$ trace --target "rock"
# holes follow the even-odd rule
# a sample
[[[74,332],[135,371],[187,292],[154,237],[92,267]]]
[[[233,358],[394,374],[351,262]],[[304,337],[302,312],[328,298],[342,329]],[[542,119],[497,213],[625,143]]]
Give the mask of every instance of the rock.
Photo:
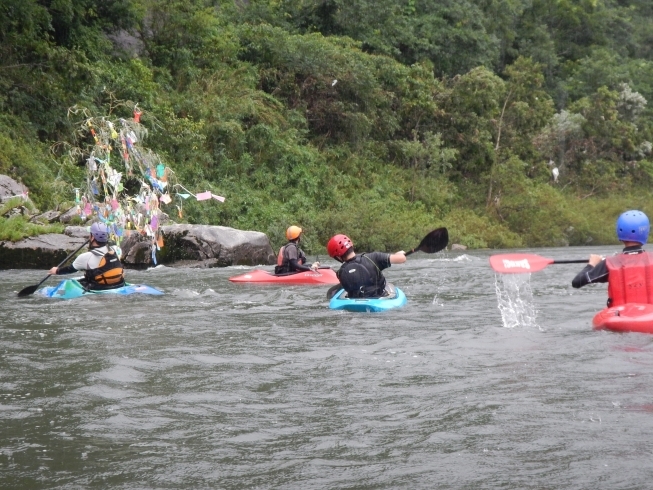
[[[58,219],[61,215],[61,213],[57,211],[47,211],[34,217],[30,219],[31,222],[48,223],[52,223]]]
[[[152,243],[152,239],[144,236],[136,232],[132,232],[124,238],[120,244],[122,252],[122,260],[123,264],[134,267],[146,267],[155,265],[151,257]]]
[[[451,246],[451,250],[467,250],[467,246],[459,244],[454,244]]]
[[[30,214],[29,210],[24,206],[17,206],[10,209],[2,216],[9,218],[17,216],[29,216]]]
[[[17,182],[13,179],[5,175],[0,175],[0,203],[16,196],[27,195],[28,190],[25,186]]]
[[[74,206],[59,216],[59,221],[62,223],[67,224],[72,222],[74,218],[79,218],[79,220],[83,222],[87,220],[81,220],[81,216],[77,212],[77,208],[78,207]]]
[[[19,268],[23,268],[48,269],[56,265],[63,260],[69,254],[84,243],[85,239],[76,238],[60,234],[45,234],[35,237],[31,237],[15,242],[0,242],[0,269]]]
[[[162,264],[180,263],[184,265],[192,264],[197,267],[219,267],[235,265],[247,265],[274,264],[277,260],[268,238],[264,233],[252,231],[243,231],[221,226],[176,224],[162,227],[161,229],[164,245],[157,253],[157,263]],[[132,233],[122,241],[123,261],[127,266],[154,266],[151,255],[151,239],[138,234]]]
[[[84,239],[88,239],[90,233],[86,226],[67,226],[64,230],[64,234],[70,237],[80,238]]]
[[[197,225],[171,225],[161,227],[164,245],[157,253],[157,264],[171,264],[175,266],[204,268],[237,265],[275,264],[276,258],[268,238],[264,233],[252,231],[243,231],[221,226]],[[85,226],[67,226],[63,234],[48,234],[29,238],[16,242],[0,242],[0,269],[17,268],[29,268],[48,269],[62,261],[67,255],[85,242],[89,234]],[[132,231],[119,243],[123,253],[122,260],[126,267],[136,268],[153,266],[151,251],[152,239]]]

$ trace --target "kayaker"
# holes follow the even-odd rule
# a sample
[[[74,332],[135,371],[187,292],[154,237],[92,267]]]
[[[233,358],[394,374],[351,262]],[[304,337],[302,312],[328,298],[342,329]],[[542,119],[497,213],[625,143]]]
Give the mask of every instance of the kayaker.
[[[305,271],[317,270],[319,266],[319,262],[315,262],[309,266],[305,265],[307,261],[305,253],[299,248],[299,244],[303,232],[302,228],[292,225],[286,231],[286,236],[288,243],[281,248],[278,254],[276,267],[274,273],[277,275]]]
[[[108,245],[109,230],[104,223],[96,222],[89,227],[89,251],[79,255],[71,265],[59,268],[53,267],[48,272],[53,275],[61,275],[70,274],[80,271],[85,271],[83,279],[79,281],[84,287],[90,290],[103,290],[121,287],[125,285],[123,268],[119,256],[113,247]]]
[[[393,264],[400,264],[406,262],[406,256],[404,251],[400,251],[393,254],[379,252],[363,253],[359,255],[355,253],[353,242],[345,235],[339,234],[332,237],[327,244],[327,251],[330,256],[343,264],[336,273],[341,285],[347,292],[349,298],[360,298],[381,297],[386,295],[386,279],[381,271],[389,267]]]
[[[637,210],[631,210],[621,214],[616,223],[616,231],[618,239],[625,245],[621,253],[607,258],[594,254],[590,255],[588,265],[572,280],[572,287],[579,288],[591,283],[609,283],[608,290],[608,306],[617,306],[628,302],[649,303],[648,297],[653,298],[653,289],[649,295],[646,290],[653,288],[653,284],[648,286],[642,278],[653,277],[653,254],[644,251],[642,247],[647,241],[650,229],[649,220],[645,213]]]

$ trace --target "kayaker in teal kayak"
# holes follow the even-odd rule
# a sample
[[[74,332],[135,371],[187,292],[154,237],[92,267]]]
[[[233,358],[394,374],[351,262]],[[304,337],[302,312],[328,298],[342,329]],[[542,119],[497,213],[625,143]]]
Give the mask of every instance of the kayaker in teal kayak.
[[[123,268],[119,257],[114,247],[108,245],[109,232],[105,223],[97,222],[90,226],[89,251],[79,255],[71,265],[59,268],[55,266],[48,271],[52,275],[61,275],[70,274],[80,271],[85,271],[83,279],[79,281],[84,287],[90,290],[102,290],[119,288],[125,285]]]
[[[653,254],[644,251],[642,247],[647,241],[650,229],[649,220],[645,213],[637,210],[631,210],[621,214],[616,223],[616,231],[618,239],[625,245],[622,253],[607,258],[594,254],[590,255],[588,264],[572,281],[573,288],[579,288],[591,283],[609,283],[608,290],[608,306],[616,306],[627,303],[652,303],[649,298],[653,299],[653,284],[648,284],[644,278],[653,276]]]
[[[290,241],[279,250],[277,260],[277,264],[274,271],[276,275],[305,271],[317,270],[320,264],[317,261],[310,266],[304,265],[307,261],[306,254],[299,248],[299,244],[303,232],[302,228],[292,225],[286,231],[286,238]]]
[[[359,255],[355,253],[353,242],[345,235],[339,234],[332,237],[327,244],[327,251],[330,256],[343,264],[337,273],[342,288],[346,290],[349,298],[366,298],[381,297],[386,294],[386,279],[381,271],[389,267],[393,264],[400,264],[406,262],[406,255],[404,251],[400,251],[393,254],[378,252],[364,253]]]

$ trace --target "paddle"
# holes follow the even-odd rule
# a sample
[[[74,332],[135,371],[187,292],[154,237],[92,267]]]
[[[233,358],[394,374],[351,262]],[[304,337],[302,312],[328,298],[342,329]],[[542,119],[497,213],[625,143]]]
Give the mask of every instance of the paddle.
[[[541,271],[549,265],[556,264],[589,263],[587,259],[569,260],[556,260],[532,254],[502,254],[500,255],[494,255],[490,257],[490,264],[493,270],[500,273],[529,273]]]
[[[427,253],[436,253],[446,248],[448,241],[448,230],[443,227],[432,231],[425,236],[417,247],[405,253],[405,255],[408,256],[415,252],[420,251]]]
[[[406,257],[418,251],[421,251],[425,253],[435,253],[445,249],[448,243],[448,231],[446,228],[442,227],[429,232],[422,240],[418,246],[405,253]],[[342,287],[339,285],[334,285],[327,292],[327,299],[331,299]]]
[[[18,292],[18,297],[22,297],[32,295],[38,288],[42,284],[52,275],[48,274],[43,280],[41,280],[38,284],[27,287]],[[64,264],[74,255],[78,252],[84,247],[88,244],[89,240],[86,240],[81,246],[66,257],[62,262],[57,265],[57,268],[61,267]]]

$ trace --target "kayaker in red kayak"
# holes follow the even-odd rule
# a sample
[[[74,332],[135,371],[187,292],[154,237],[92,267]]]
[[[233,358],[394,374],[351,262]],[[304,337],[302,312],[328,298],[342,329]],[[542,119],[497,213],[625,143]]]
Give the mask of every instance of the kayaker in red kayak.
[[[286,238],[290,241],[282,247],[278,253],[277,262],[274,273],[277,275],[304,271],[317,270],[320,264],[317,261],[310,266],[305,266],[307,260],[304,252],[299,247],[299,243],[303,232],[302,228],[292,225],[286,231]]]
[[[101,290],[119,288],[125,285],[123,268],[120,260],[114,248],[108,245],[109,232],[105,223],[97,222],[90,226],[89,251],[79,255],[71,265],[61,268],[53,267],[48,271],[52,275],[61,275],[70,274],[80,271],[85,271],[84,279],[78,281],[86,288],[92,290]]]
[[[650,303],[649,297],[653,298],[653,290],[648,294],[648,289],[653,288],[653,284],[649,285],[641,278],[653,277],[653,254],[644,251],[642,247],[647,241],[650,229],[649,219],[642,211],[632,210],[620,215],[615,226],[618,239],[623,242],[624,246],[622,253],[607,258],[591,253],[588,265],[572,280],[572,287],[579,288],[591,283],[609,283],[608,294],[608,306],[615,306],[627,303]]]
[[[359,298],[380,297],[385,295],[386,280],[381,271],[389,267],[393,264],[400,264],[406,262],[406,256],[404,251],[400,251],[393,254],[374,252],[357,255],[354,249],[353,242],[345,235],[339,234],[332,237],[327,244],[327,251],[330,256],[343,264],[337,273],[342,288],[346,290],[349,298]]]

